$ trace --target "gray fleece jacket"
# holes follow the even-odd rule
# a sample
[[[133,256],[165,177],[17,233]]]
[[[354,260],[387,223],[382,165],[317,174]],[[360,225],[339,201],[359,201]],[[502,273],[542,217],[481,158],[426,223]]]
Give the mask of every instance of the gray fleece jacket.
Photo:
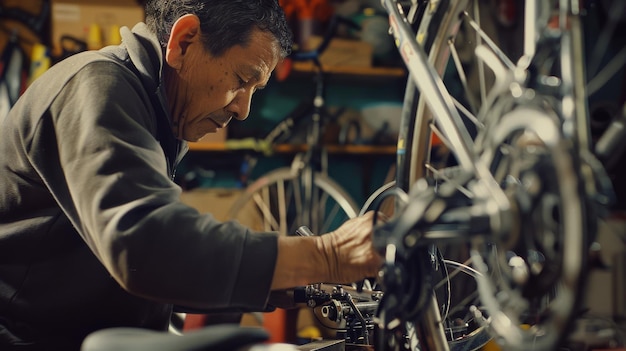
[[[160,45],[143,23],[132,29],[122,28],[122,45],[75,55],[53,66],[26,91],[6,118],[0,121],[0,350],[19,345],[32,349],[75,349],[88,332],[107,327],[124,326],[166,329],[172,304],[201,309],[223,309],[262,310],[267,302],[277,251],[277,239],[274,233],[253,233],[236,223],[216,221],[210,214],[201,214],[179,201],[181,189],[172,181],[174,168],[188,147],[173,137],[160,78],[163,60]]]

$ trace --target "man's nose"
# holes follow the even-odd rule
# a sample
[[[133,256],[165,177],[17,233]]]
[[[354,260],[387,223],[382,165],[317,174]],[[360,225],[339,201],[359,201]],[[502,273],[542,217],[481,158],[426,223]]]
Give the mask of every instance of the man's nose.
[[[245,120],[248,116],[251,108],[252,90],[246,89],[245,91],[239,92],[229,106],[229,110],[233,113],[234,118],[241,121]]]

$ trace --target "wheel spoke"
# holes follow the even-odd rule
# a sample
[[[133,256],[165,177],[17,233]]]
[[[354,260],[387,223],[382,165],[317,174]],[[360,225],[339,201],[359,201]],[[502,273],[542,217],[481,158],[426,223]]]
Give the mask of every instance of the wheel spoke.
[[[467,12],[464,12],[465,17],[469,20],[467,21],[476,32],[479,38],[483,40],[505,65],[509,70],[514,70],[516,66],[511,60],[499,47],[484,31],[480,26],[477,20],[472,19]],[[479,2],[475,2],[476,6],[478,6],[477,3]]]
[[[255,204],[262,214],[263,230],[268,231],[272,231],[279,227],[278,223],[272,214],[270,209],[269,196],[267,195],[268,189],[263,189],[263,191],[259,193],[254,193],[252,196]]]
[[[286,204],[287,199],[285,196],[285,182],[277,182],[277,196],[278,210],[280,225],[277,229],[281,235],[287,235],[283,228],[287,228],[287,202]]]
[[[455,67],[464,91],[469,103],[472,108],[474,112],[478,111],[478,104],[475,100],[474,95],[469,91],[465,70],[462,65],[458,52],[454,44],[454,40],[450,39],[448,42],[449,49],[454,62]],[[454,103],[457,105],[457,102]]]
[[[446,175],[445,170],[441,170],[433,168],[430,164],[424,166],[433,173],[435,179],[442,180],[449,184],[453,184],[457,190],[468,198],[474,198],[474,194],[470,190],[456,182],[451,178]]]
[[[476,30],[476,40],[477,46],[482,45],[483,36],[481,35],[482,31],[479,23],[480,19],[479,5],[477,1],[473,1],[473,12],[476,18],[476,21],[472,20],[467,11],[464,12],[464,17],[469,20],[470,25]],[[482,60],[478,60],[477,65],[479,81],[480,94],[481,102],[482,107],[485,103],[487,97],[486,88],[485,74],[484,63]]]
[[[457,99],[454,98],[452,99],[454,104],[466,118],[470,120],[478,129],[484,129],[484,125],[479,119],[460,103]]]

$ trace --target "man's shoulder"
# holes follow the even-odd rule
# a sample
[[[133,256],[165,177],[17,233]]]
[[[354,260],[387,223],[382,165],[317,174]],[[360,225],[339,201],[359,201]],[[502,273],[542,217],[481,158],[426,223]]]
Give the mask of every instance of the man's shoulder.
[[[101,51],[85,51],[71,56],[57,63],[48,70],[47,74],[55,75],[58,78],[64,78],[68,81],[84,70],[99,71],[105,71],[108,73],[117,73],[121,75],[132,74],[132,66],[127,55]]]

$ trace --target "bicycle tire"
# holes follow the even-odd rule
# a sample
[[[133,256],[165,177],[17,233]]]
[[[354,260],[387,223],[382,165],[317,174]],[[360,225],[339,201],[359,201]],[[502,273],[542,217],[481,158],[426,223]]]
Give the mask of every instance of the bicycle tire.
[[[506,311],[507,306],[493,297],[497,293],[520,293],[517,287],[501,287],[511,283],[500,278],[486,277],[487,283],[494,290],[481,293],[481,303],[491,305],[488,315],[497,316],[501,313],[510,320],[519,323],[509,328],[493,328],[495,323],[491,324],[491,331],[498,341],[508,350],[521,350],[533,345],[535,350],[552,350],[562,340],[576,313],[578,304],[581,300],[584,277],[583,269],[586,259],[586,244],[589,226],[586,220],[587,203],[583,177],[577,167],[581,167],[581,161],[575,150],[569,149],[554,153],[568,160],[550,170],[552,178],[567,177],[573,173],[575,179],[565,185],[554,182],[548,184],[552,189],[550,194],[558,199],[553,209],[562,215],[556,228],[559,232],[556,239],[562,247],[562,251],[554,254],[555,263],[565,272],[555,275],[558,279],[550,286],[566,296],[567,302],[546,312],[548,319],[537,323],[527,330],[523,329],[522,311]],[[413,78],[409,77],[406,89],[398,147],[398,160],[396,180],[399,187],[409,192],[418,179],[427,179],[430,184],[443,181],[433,173],[444,174],[448,169],[454,173],[454,168],[448,167],[455,160],[448,157],[454,156],[455,150],[445,143],[434,147],[433,138],[438,132],[433,130],[434,119],[425,100],[416,88]],[[467,14],[478,9],[478,1],[445,1],[431,2],[417,24],[417,37],[448,91],[452,91],[445,80],[446,70],[450,69],[449,62],[455,60],[453,49],[448,45],[456,40]],[[445,340],[431,341],[442,336],[439,327],[429,326],[420,346],[427,350],[440,350]],[[482,246],[483,256],[471,256],[475,259],[482,258],[489,263],[491,271],[500,263],[502,254],[490,255]],[[575,101],[579,101],[581,88],[566,92]],[[560,56],[560,60],[577,60],[582,56],[565,54]],[[436,159],[439,163],[435,165],[435,151],[446,150]],[[566,62],[578,68],[583,62]],[[527,298],[516,298],[517,302],[530,302]],[[566,266],[573,260],[579,261],[571,268]],[[549,293],[545,292],[533,297],[548,297]],[[465,96],[465,105],[475,97]],[[520,337],[513,339],[505,334],[514,334]],[[585,134],[584,124],[578,131]],[[476,136],[475,132],[471,131],[467,133]],[[584,115],[584,111],[579,111],[579,115]],[[569,237],[565,241],[565,231]],[[496,240],[496,248],[501,243]],[[473,264],[480,266],[480,261]],[[576,139],[583,137],[571,136]]]
[[[332,231],[348,219],[357,216],[358,208],[351,197],[337,182],[318,172],[314,173],[312,193],[316,202],[316,218],[313,222],[307,217],[299,213],[301,206],[302,190],[300,180],[301,173],[295,171],[288,167],[283,167],[271,171],[259,178],[249,185],[233,204],[228,213],[228,219],[241,220],[240,215],[256,215],[258,219],[252,229],[258,231],[275,231],[283,235],[295,235],[295,230],[302,225],[306,225],[316,234],[323,234]],[[244,211],[247,207],[248,211]]]

